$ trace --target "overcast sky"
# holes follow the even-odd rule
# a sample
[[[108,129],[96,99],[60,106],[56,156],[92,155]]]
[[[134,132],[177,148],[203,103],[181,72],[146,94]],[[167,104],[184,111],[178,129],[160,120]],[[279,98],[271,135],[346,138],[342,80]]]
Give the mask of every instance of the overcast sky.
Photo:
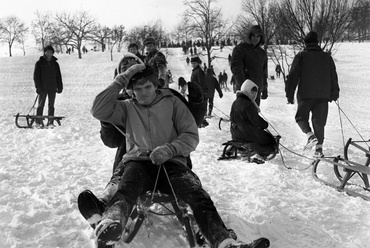
[[[161,19],[168,32],[171,31],[174,26],[178,23],[184,10],[183,0],[0,0],[0,18],[15,14],[29,25],[32,19],[35,19],[35,14],[36,10],[42,11],[61,12],[65,11],[72,12],[79,10],[85,10],[98,19],[99,23],[111,27],[115,25],[123,24],[128,29],[134,26],[144,24],[148,24],[159,19]],[[217,0],[214,6],[221,7],[224,18],[228,18],[234,20],[241,11],[241,4],[242,0]]]

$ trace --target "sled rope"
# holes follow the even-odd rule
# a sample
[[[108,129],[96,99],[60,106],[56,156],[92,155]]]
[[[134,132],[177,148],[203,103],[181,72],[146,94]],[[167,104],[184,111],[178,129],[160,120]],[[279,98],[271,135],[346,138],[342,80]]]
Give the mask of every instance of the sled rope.
[[[368,144],[367,143],[369,141],[366,141],[360,133],[352,122],[343,110],[339,105],[339,101],[335,101],[336,105],[338,106],[339,116],[341,116],[341,113],[345,116],[354,129],[360,137],[367,145],[368,147],[369,148],[370,148]],[[342,129],[342,134],[344,140],[344,136],[343,131]],[[342,121],[341,123],[341,127],[343,130]]]
[[[35,108],[35,105],[37,101],[39,95],[36,95],[36,97],[33,104],[28,113],[29,115],[32,110],[33,109]]]
[[[155,183],[152,195],[151,201],[153,202],[155,190],[156,190],[159,176],[162,166],[165,173],[172,191],[176,204],[178,204],[178,200],[176,196],[172,185],[167,172],[164,165],[162,163],[159,167]],[[128,137],[126,133],[122,131],[119,127],[112,123],[113,126],[131,142],[135,145],[140,149],[141,149],[139,145],[134,141]]]

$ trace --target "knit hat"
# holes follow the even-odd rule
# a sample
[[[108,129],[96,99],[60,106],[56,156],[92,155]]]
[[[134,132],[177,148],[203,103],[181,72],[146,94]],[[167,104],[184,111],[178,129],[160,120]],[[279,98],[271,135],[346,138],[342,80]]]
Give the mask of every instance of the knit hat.
[[[304,39],[304,40],[306,44],[311,43],[318,43],[318,36],[317,32],[313,31],[310,31],[306,36]]]
[[[201,64],[202,62],[198,56],[191,58],[191,62],[195,62]]]
[[[126,52],[128,53],[123,54],[123,56],[120,60],[117,66],[117,72],[118,74],[122,73],[121,69],[121,65],[122,61],[129,58],[134,59],[139,63],[143,63],[137,56],[132,53]]]
[[[144,42],[144,46],[148,44],[152,44],[150,43],[156,44],[155,39],[151,37],[149,37],[145,39]]]
[[[50,45],[46,46],[44,49],[44,53],[47,51],[52,51],[54,53],[55,52],[53,47]]]

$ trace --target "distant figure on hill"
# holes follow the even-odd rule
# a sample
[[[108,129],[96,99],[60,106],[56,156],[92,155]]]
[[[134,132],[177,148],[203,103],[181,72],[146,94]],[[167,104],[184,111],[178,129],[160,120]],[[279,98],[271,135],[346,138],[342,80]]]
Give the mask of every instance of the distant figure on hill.
[[[275,68],[276,76],[278,78],[280,78],[280,75],[282,70],[280,64],[277,64]]]
[[[48,97],[48,116],[54,116],[55,109],[54,106],[56,97],[56,93],[60,94],[63,90],[63,85],[61,73],[57,58],[53,56],[54,52],[53,47],[49,45],[44,48],[44,55],[40,57],[38,61],[36,62],[33,76],[34,82],[38,96],[37,116],[42,116],[46,100]],[[48,120],[47,126],[55,127],[54,120]],[[36,127],[39,127],[41,124],[41,120],[36,120]]]
[[[223,94],[221,90],[220,85],[216,78],[213,75],[213,70],[209,68],[210,69],[207,69],[205,77],[205,81],[207,89],[206,98],[206,102],[208,102],[208,116],[211,117],[214,104],[214,97],[215,91],[216,89],[218,93],[220,98],[224,97],[223,96]]]

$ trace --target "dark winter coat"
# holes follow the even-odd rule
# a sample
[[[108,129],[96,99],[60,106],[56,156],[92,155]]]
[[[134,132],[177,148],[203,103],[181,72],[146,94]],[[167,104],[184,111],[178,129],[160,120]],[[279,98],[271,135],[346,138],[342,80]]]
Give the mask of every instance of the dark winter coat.
[[[268,123],[261,117],[259,116],[258,111],[256,107],[252,102],[245,94],[238,92],[237,95],[237,99],[233,103],[231,108],[230,117],[231,125],[230,129],[233,140],[240,140],[250,142],[254,142],[258,143],[263,146],[273,144],[275,143],[271,135],[264,131],[268,126]]]
[[[249,79],[255,83],[259,88],[260,93],[264,90],[267,83],[267,56],[265,50],[260,47],[255,48],[253,44],[241,43],[234,48],[232,53],[231,66],[231,70],[235,79],[236,83],[237,90],[239,90],[243,82],[247,79]]]
[[[52,56],[50,61],[47,61],[46,56],[41,56],[39,60],[36,62],[33,77],[36,89],[42,92],[62,92],[63,88],[62,78],[60,68],[56,57]]]
[[[196,83],[202,88],[204,94],[208,93],[207,92],[207,87],[205,81],[205,74],[201,67],[199,65],[192,70],[191,78],[191,82]]]
[[[208,90],[205,96],[209,98],[213,98],[215,93],[215,91],[216,89],[220,97],[223,95],[222,91],[220,87],[220,85],[216,78],[212,75],[207,74],[205,77],[206,86]]]
[[[158,79],[162,79],[168,83],[167,75],[167,63],[165,55],[161,52],[156,49],[155,50],[149,53],[148,53],[143,62],[146,64],[150,65],[153,68],[154,72]]]
[[[296,87],[298,86],[297,95],[298,100],[317,98],[331,100],[336,100],[339,96],[339,90],[338,79],[335,65],[333,60],[329,53],[324,52],[315,42],[307,45],[305,49],[297,54],[294,59],[285,88],[287,98],[293,99]]]

